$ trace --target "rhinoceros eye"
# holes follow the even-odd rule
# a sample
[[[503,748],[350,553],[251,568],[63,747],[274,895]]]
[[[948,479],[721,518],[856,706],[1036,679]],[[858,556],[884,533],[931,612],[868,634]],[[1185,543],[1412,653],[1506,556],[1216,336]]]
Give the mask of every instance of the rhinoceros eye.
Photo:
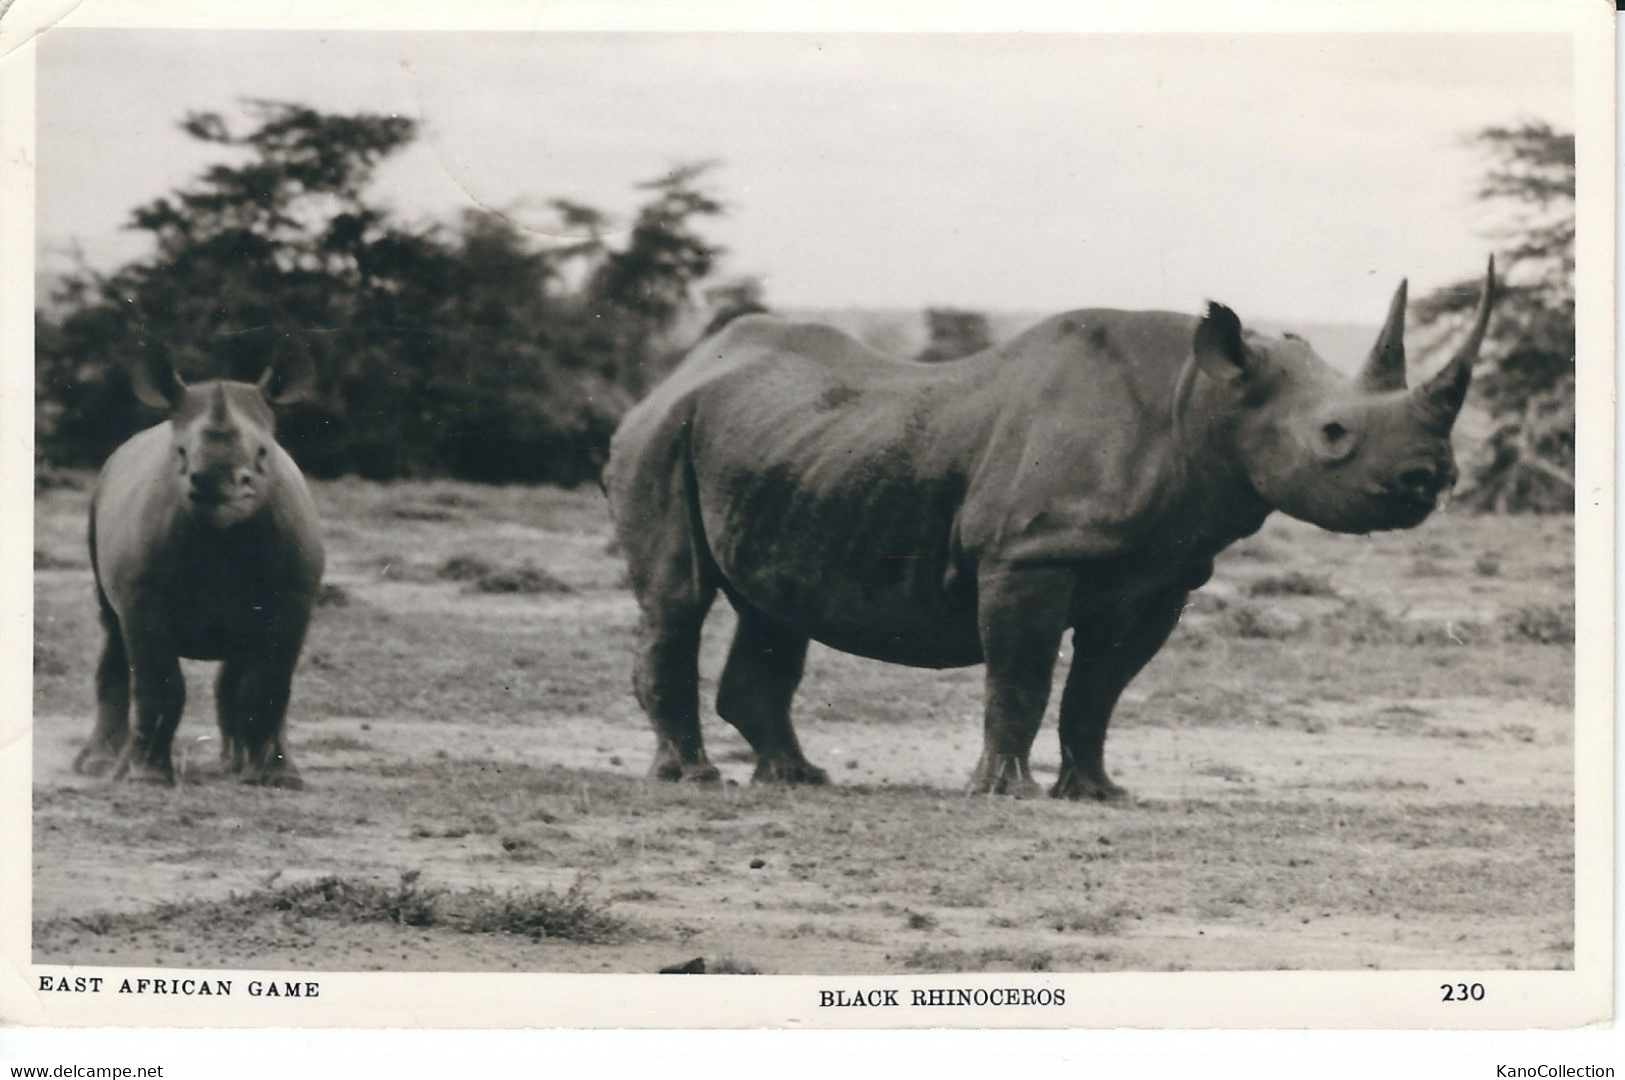
[[[1351,432],[1339,422],[1331,421],[1322,424],[1319,428],[1320,443],[1318,450],[1321,457],[1330,464],[1340,464],[1351,456],[1355,448],[1356,441]]]
[[[257,470],[263,473],[265,470],[268,457],[268,446],[261,445],[258,449],[256,456],[256,466]]]

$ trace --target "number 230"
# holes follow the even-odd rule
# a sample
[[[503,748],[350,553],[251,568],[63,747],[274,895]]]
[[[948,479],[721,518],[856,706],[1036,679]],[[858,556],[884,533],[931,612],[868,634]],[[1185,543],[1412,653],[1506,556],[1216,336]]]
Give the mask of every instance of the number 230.
[[[1483,1001],[1485,996],[1485,986],[1481,983],[1464,983],[1450,984],[1441,984],[1440,988],[1443,992],[1442,1000],[1446,1002],[1473,1001]]]

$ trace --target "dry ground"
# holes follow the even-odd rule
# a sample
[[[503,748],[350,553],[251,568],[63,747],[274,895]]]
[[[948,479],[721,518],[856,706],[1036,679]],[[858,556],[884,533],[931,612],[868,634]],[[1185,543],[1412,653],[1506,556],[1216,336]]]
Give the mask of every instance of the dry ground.
[[[185,781],[168,791],[74,776],[70,759],[90,727],[97,630],[83,539],[87,476],[42,491],[37,501],[34,857],[35,956],[41,962],[367,969],[648,971],[703,955],[713,969],[784,973],[1178,969],[1563,968],[1573,965],[1573,536],[1569,520],[1440,516],[1411,534],[1335,537],[1281,518],[1226,554],[1169,645],[1128,692],[1112,729],[1108,764],[1138,800],[1116,806],[964,797],[959,791],[979,747],[980,670],[924,673],[813,649],[798,722],[809,757],[830,769],[837,786],[820,790],[753,789],[743,741],[714,717],[706,725],[713,755],[736,784],[704,791],[644,781],[653,741],[627,687],[633,614],[598,493],[425,484],[321,483],[331,582],[296,680],[290,744],[310,787],[301,793],[242,787],[217,772],[208,664],[187,664],[191,702],[176,745]],[[712,687],[726,647],[728,614],[719,608],[708,633],[704,670]],[[1034,754],[1041,781],[1057,766],[1052,716]]]

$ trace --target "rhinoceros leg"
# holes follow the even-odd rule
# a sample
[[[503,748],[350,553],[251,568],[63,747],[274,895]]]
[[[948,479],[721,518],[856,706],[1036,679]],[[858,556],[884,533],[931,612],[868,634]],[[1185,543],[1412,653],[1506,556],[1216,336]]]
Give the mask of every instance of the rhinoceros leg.
[[[225,662],[221,664],[215,686],[218,725],[221,739],[221,763],[232,773],[241,774],[247,763],[246,748],[241,728],[236,700],[243,667],[240,663]]]
[[[791,723],[791,700],[802,676],[808,639],[757,612],[740,606],[738,627],[721,678],[717,699],[717,713],[741,732],[758,755],[753,782],[820,785],[829,783],[826,771],[806,761]]]
[[[307,617],[301,609],[284,613],[276,620],[276,632],[258,648],[224,661],[220,678],[221,703],[220,725],[223,732],[234,732],[233,767],[240,758],[240,779],[245,783],[301,790],[305,785],[289,755],[285,743],[285,720],[291,693],[291,684],[302,644]]]
[[[1058,798],[1107,800],[1124,797],[1127,793],[1107,776],[1103,762],[1103,752],[1110,716],[1124,688],[1161,648],[1178,622],[1187,592],[1158,593],[1131,617],[1103,620],[1078,627],[1074,633],[1074,656],[1062,696],[1059,722],[1062,768],[1050,795]]]
[[[75,758],[74,770],[84,775],[103,776],[115,769],[128,735],[130,700],[130,670],[122,633],[116,615],[103,598],[100,604],[104,641],[96,671],[97,717],[90,739]]]
[[[701,629],[715,590],[703,588],[701,597],[684,602],[679,598],[645,606],[640,627],[634,674],[634,689],[657,735],[657,751],[649,775],[660,780],[711,783],[721,780],[720,773],[706,755],[700,728],[698,682],[698,657]]]
[[[131,685],[135,715],[135,729],[126,741],[113,775],[114,779],[126,779],[156,783],[173,783],[172,743],[185,703],[185,683],[176,653],[166,636],[148,627],[142,634],[126,634],[125,648],[130,659]]]
[[[1073,581],[1070,571],[1022,570],[985,573],[980,577],[978,613],[986,668],[983,751],[969,782],[968,792],[1032,797],[1042,792],[1030,771],[1028,758],[1048,700],[1059,646],[1067,624]]]

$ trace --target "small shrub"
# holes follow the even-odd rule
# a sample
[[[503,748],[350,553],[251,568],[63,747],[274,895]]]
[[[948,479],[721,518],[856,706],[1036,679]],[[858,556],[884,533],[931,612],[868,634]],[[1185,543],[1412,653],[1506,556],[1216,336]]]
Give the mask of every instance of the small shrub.
[[[38,570],[56,570],[77,568],[83,564],[70,559],[65,559],[50,551],[35,547],[33,558],[33,569]]]
[[[638,887],[615,894],[611,899],[618,902],[622,901],[629,902],[643,902],[660,900],[659,894],[647,888]]]
[[[43,643],[36,643],[32,660],[32,670],[36,675],[53,676],[65,675],[69,669],[68,663],[56,650]]]
[[[1247,595],[1255,597],[1296,596],[1313,597],[1334,597],[1339,595],[1326,575],[1313,575],[1294,570],[1281,574],[1264,576],[1253,580],[1247,587]]]
[[[570,585],[543,569],[527,562],[517,567],[491,571],[476,577],[464,586],[465,590],[483,593],[537,595],[541,594],[566,595],[575,591]]]
[[[763,974],[762,970],[751,963],[727,956],[720,958],[709,966],[708,973],[713,974],[756,975]]]
[[[466,933],[508,933],[536,939],[557,938],[592,944],[618,941],[627,928],[622,920],[608,912],[607,905],[590,896],[579,881],[563,894],[550,890],[517,890],[500,894],[484,889],[452,892],[442,887],[421,885],[417,872],[407,872],[394,887],[332,876],[231,898],[219,905],[238,911],[261,910],[354,923],[383,922],[412,927],[443,927]]]
[[[323,918],[349,922],[387,922],[406,926],[427,927],[443,922],[442,909],[446,890],[418,885],[415,875],[410,881],[405,875],[395,887],[329,876],[313,881],[288,885],[248,898],[250,905],[302,917]]]
[[[299,743],[300,749],[315,751],[361,751],[373,749],[372,745],[356,738],[342,733],[335,733],[300,739]]]
[[[386,511],[388,515],[401,520],[429,522],[447,522],[460,520],[462,515],[454,510],[444,506],[407,503],[389,507]]]
[[[562,895],[551,890],[515,891],[500,895],[477,893],[475,907],[458,928],[470,933],[507,933],[525,936],[535,940],[546,938],[564,939],[589,944],[609,943],[620,939],[625,928],[623,921],[609,913],[606,905],[589,895],[579,880]]]
[[[1499,620],[1504,638],[1509,641],[1543,644],[1573,644],[1575,636],[1574,604],[1554,605],[1526,605],[1513,612],[1501,616]]]
[[[1235,558],[1255,561],[1274,562],[1281,562],[1283,557],[1279,550],[1268,541],[1256,537],[1238,542],[1229,549],[1229,554]]]
[[[1225,635],[1247,639],[1281,640],[1295,636],[1301,628],[1298,624],[1267,610],[1249,605],[1236,605],[1225,610],[1216,621],[1216,628]]]
[[[1058,932],[1070,932],[1083,933],[1093,936],[1108,936],[1117,934],[1120,930],[1119,918],[1110,912],[1088,911],[1076,908],[1049,908],[1039,913],[1039,920],[1041,924]]]
[[[441,575],[435,568],[414,562],[401,555],[384,555],[371,560],[370,564],[381,580],[415,583],[427,583],[438,579]]]
[[[34,483],[35,494],[55,490],[81,491],[87,487],[87,479],[83,474],[46,465],[36,464]]]
[[[1028,949],[1016,949],[994,946],[973,951],[960,949],[935,949],[928,946],[920,946],[899,959],[904,967],[926,972],[973,972],[993,970],[1045,972],[1053,970],[1054,958],[1050,952]]]
[[[1347,601],[1341,608],[1321,617],[1313,627],[1318,640],[1333,644],[1467,645],[1481,643],[1487,636],[1484,626],[1471,620],[1415,620],[1392,614],[1377,604],[1362,600]]]
[[[1501,567],[1499,559],[1491,555],[1485,554],[1477,557],[1473,563],[1474,572],[1480,577],[1494,577],[1499,575]]]
[[[324,583],[319,587],[315,600],[316,606],[340,608],[349,606],[351,602],[351,597],[348,591],[342,586],[335,583]]]
[[[457,555],[447,560],[438,568],[437,575],[441,580],[456,582],[472,582],[491,575],[497,571],[490,564],[475,556],[465,555]]]

